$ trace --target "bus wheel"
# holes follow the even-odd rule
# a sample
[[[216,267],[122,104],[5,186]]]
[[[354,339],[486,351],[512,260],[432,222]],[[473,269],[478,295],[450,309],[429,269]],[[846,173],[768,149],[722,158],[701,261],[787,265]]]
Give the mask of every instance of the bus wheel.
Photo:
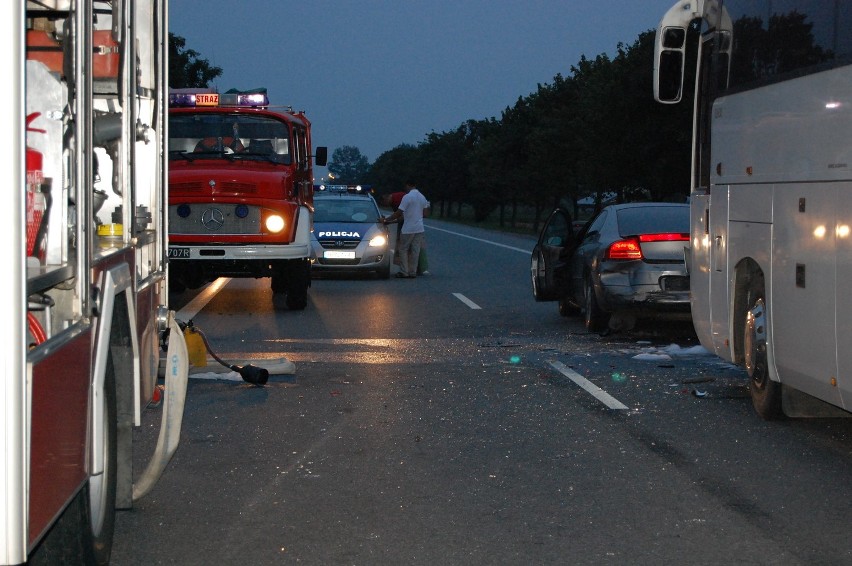
[[[767,357],[768,329],[766,322],[766,314],[762,290],[755,291],[749,301],[750,307],[745,316],[745,328],[743,340],[743,349],[746,370],[749,376],[749,387],[753,405],[757,413],[763,418],[768,420],[778,417],[781,413],[781,387],[780,383],[770,380]]]
[[[584,312],[584,322],[586,329],[590,332],[600,332],[606,329],[608,322],[608,316],[599,306],[591,279],[587,277],[584,289],[584,301],[585,305]]]
[[[96,564],[109,564],[115,522],[117,471],[117,424],[116,393],[111,360],[108,358],[104,387],[102,398],[104,420],[102,424],[103,444],[103,473],[89,478],[87,505],[88,526],[92,537],[92,547]]]

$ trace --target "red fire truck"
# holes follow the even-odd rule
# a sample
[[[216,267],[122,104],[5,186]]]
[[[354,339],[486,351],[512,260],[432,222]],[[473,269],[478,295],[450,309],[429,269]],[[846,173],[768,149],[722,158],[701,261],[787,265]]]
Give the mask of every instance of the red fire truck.
[[[270,108],[265,88],[246,92],[231,91],[221,94],[211,90],[171,90],[169,118],[169,172],[170,284],[174,291],[200,286],[219,277],[271,277],[274,306],[300,310],[306,308],[310,274],[310,233],[312,221],[313,159],[319,165],[326,165],[327,148],[318,147],[316,156],[311,155],[311,124],[302,112]]]
[[[0,154],[6,182],[0,201],[6,220],[0,224],[0,264],[5,270],[0,282],[0,294],[8,310],[0,347],[3,370],[0,387],[0,563],[104,563],[109,561],[116,508],[128,508],[154,484],[177,445],[186,390],[187,356],[182,335],[166,305],[165,144],[166,0],[10,0],[0,3],[0,35],[3,39],[0,123],[9,143]],[[146,470],[132,470],[132,427],[141,425],[143,411],[162,411],[161,438]],[[166,369],[165,399],[159,399],[158,374],[162,333],[171,328]]]

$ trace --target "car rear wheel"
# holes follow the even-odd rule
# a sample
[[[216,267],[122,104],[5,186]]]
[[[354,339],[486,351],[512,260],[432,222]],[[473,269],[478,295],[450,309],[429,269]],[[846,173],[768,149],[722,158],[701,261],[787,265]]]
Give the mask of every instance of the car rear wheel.
[[[591,279],[587,278],[585,283],[584,290],[585,307],[584,310],[584,321],[586,329],[590,332],[600,332],[606,329],[609,317],[599,306]]]

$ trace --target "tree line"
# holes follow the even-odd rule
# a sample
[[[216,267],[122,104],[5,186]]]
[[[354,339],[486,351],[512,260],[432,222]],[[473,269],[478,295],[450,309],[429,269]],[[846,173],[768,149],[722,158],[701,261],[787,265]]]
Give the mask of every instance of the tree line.
[[[542,218],[558,203],[575,206],[583,198],[599,203],[607,196],[619,202],[642,199],[684,201],[689,193],[692,103],[687,99],[677,106],[655,103],[652,90],[654,31],[646,31],[631,45],[619,44],[613,58],[603,54],[589,60],[584,55],[567,76],[556,75],[550,83],[539,84],[536,91],[518,100],[497,118],[467,121],[450,131],[429,133],[418,145],[403,144],[381,154],[357,181],[371,184],[381,192],[397,191],[406,178],[414,178],[433,203],[433,213],[445,217],[458,215],[465,206],[472,209],[477,222],[498,214],[500,225],[517,225],[519,208],[533,211],[532,230],[537,231]]]

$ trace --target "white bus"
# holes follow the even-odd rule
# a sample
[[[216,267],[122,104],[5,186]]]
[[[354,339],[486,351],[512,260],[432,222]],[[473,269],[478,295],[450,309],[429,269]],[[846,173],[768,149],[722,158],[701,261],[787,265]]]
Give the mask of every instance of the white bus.
[[[691,239],[689,255],[694,326],[703,345],[724,359],[745,366],[749,375],[752,401],[761,417],[848,415],[852,408],[852,159],[852,5],[848,0],[681,0],[666,13],[657,29],[654,78],[655,97],[662,103],[679,103],[694,60],[696,73],[691,188]]]

